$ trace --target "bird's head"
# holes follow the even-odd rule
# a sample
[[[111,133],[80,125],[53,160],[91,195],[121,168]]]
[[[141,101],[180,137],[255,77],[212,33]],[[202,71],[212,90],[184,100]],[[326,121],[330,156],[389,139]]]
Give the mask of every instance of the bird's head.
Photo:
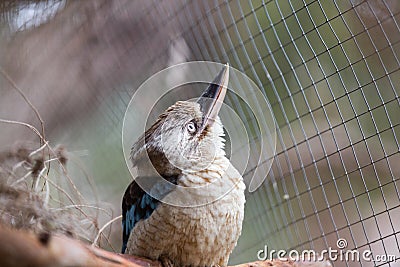
[[[178,101],[159,116],[158,120],[149,128],[141,139],[133,146],[131,154],[133,164],[136,166],[143,156],[143,142],[148,155],[157,171],[163,175],[175,175],[185,171],[198,171],[206,168],[218,156],[225,156],[224,148],[223,127],[218,115],[226,93],[229,76],[229,67],[227,64],[197,101]]]

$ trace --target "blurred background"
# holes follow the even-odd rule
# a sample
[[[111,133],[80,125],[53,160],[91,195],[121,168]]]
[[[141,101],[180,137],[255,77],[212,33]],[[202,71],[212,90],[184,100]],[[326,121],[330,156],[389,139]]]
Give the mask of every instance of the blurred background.
[[[27,98],[42,116],[47,140],[54,146],[61,144],[67,150],[69,176],[89,204],[106,210],[97,212],[97,230],[108,221],[120,214],[120,202],[125,189],[131,180],[123,155],[121,137],[123,117],[131,97],[139,86],[154,73],[174,64],[195,60],[205,60],[226,63],[247,74],[257,85],[270,103],[276,119],[277,135],[277,151],[263,162],[274,159],[266,181],[253,193],[247,193],[246,215],[241,238],[230,260],[231,264],[257,260],[258,251],[266,245],[272,249],[313,249],[320,251],[329,247],[335,248],[338,237],[348,241],[347,249],[371,250],[373,255],[394,255],[393,260],[378,262],[334,262],[334,266],[398,266],[400,257],[400,155],[399,151],[400,119],[399,97],[400,89],[400,3],[396,0],[294,0],[258,1],[242,0],[220,1],[127,1],[90,0],[82,1],[5,1],[0,2],[0,119],[25,122],[41,129],[41,123],[23,96]],[[23,143],[39,143],[38,137],[28,128],[3,122],[0,126],[0,150],[11,150]],[[100,245],[107,249],[120,251],[121,221],[117,221],[105,230],[110,241],[102,239]],[[248,116],[246,109],[232,100],[232,105],[242,119]],[[254,120],[245,120],[249,128],[253,127]],[[62,172],[52,169],[62,177]]]

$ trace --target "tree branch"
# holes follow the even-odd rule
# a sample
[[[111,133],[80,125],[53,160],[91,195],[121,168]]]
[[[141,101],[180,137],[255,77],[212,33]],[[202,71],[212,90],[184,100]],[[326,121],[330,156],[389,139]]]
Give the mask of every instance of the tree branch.
[[[69,266],[84,267],[162,267],[160,262],[129,255],[123,255],[106,251],[92,246],[66,236],[56,234],[52,235],[47,233],[43,233],[38,235],[24,230],[16,230],[0,226],[0,266],[7,267],[65,267]],[[328,267],[332,265],[327,261],[316,263],[272,260],[272,261],[267,260],[265,261],[259,261],[232,266],[233,267]]]

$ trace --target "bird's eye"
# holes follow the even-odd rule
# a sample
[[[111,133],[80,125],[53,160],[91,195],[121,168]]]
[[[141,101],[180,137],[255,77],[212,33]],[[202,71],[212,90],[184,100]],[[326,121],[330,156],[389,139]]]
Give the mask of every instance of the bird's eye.
[[[187,131],[188,129],[188,132],[192,134],[196,132],[196,126],[194,122],[192,121],[190,122],[186,125]]]

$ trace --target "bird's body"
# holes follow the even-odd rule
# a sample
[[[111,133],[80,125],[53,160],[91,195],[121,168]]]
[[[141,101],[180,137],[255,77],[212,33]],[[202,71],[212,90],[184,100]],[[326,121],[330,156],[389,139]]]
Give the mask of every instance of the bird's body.
[[[222,124],[217,116],[221,103],[215,103],[225,96],[227,77],[222,75],[223,87],[220,81],[207,90],[214,90],[213,102],[209,104],[199,101],[201,103],[181,101],[169,108],[132,148],[132,161],[137,174],[136,180],[131,183],[125,193],[122,206],[123,212],[124,243],[123,252],[156,260],[161,260],[165,265],[184,266],[226,266],[230,255],[236,244],[241,232],[245,200],[244,193],[245,187],[242,177],[225,156]],[[137,181],[149,183],[154,175],[149,175],[148,161],[156,171],[169,182],[172,186],[159,186],[158,181],[150,185],[150,192],[146,192],[138,185]],[[185,205],[171,205],[170,203],[178,203],[177,198],[185,199]],[[144,160],[144,154],[149,155],[149,161]],[[194,189],[186,192],[185,189]]]
[[[222,179],[224,183],[229,183],[234,188],[223,197],[209,204],[197,207],[178,207],[163,203],[159,204],[149,218],[138,222],[132,231],[127,246],[127,253],[154,259],[160,259],[166,257],[178,266],[226,266],[231,252],[235,246],[241,231],[241,225],[243,220],[244,200],[244,185],[238,172],[234,169]],[[181,178],[182,184],[193,186],[197,186],[201,183],[209,183],[210,180],[221,179],[217,169],[212,171],[203,171],[199,173],[193,173]],[[221,172],[231,163],[224,157],[216,161],[223,166]],[[216,182],[214,186],[220,186]]]

